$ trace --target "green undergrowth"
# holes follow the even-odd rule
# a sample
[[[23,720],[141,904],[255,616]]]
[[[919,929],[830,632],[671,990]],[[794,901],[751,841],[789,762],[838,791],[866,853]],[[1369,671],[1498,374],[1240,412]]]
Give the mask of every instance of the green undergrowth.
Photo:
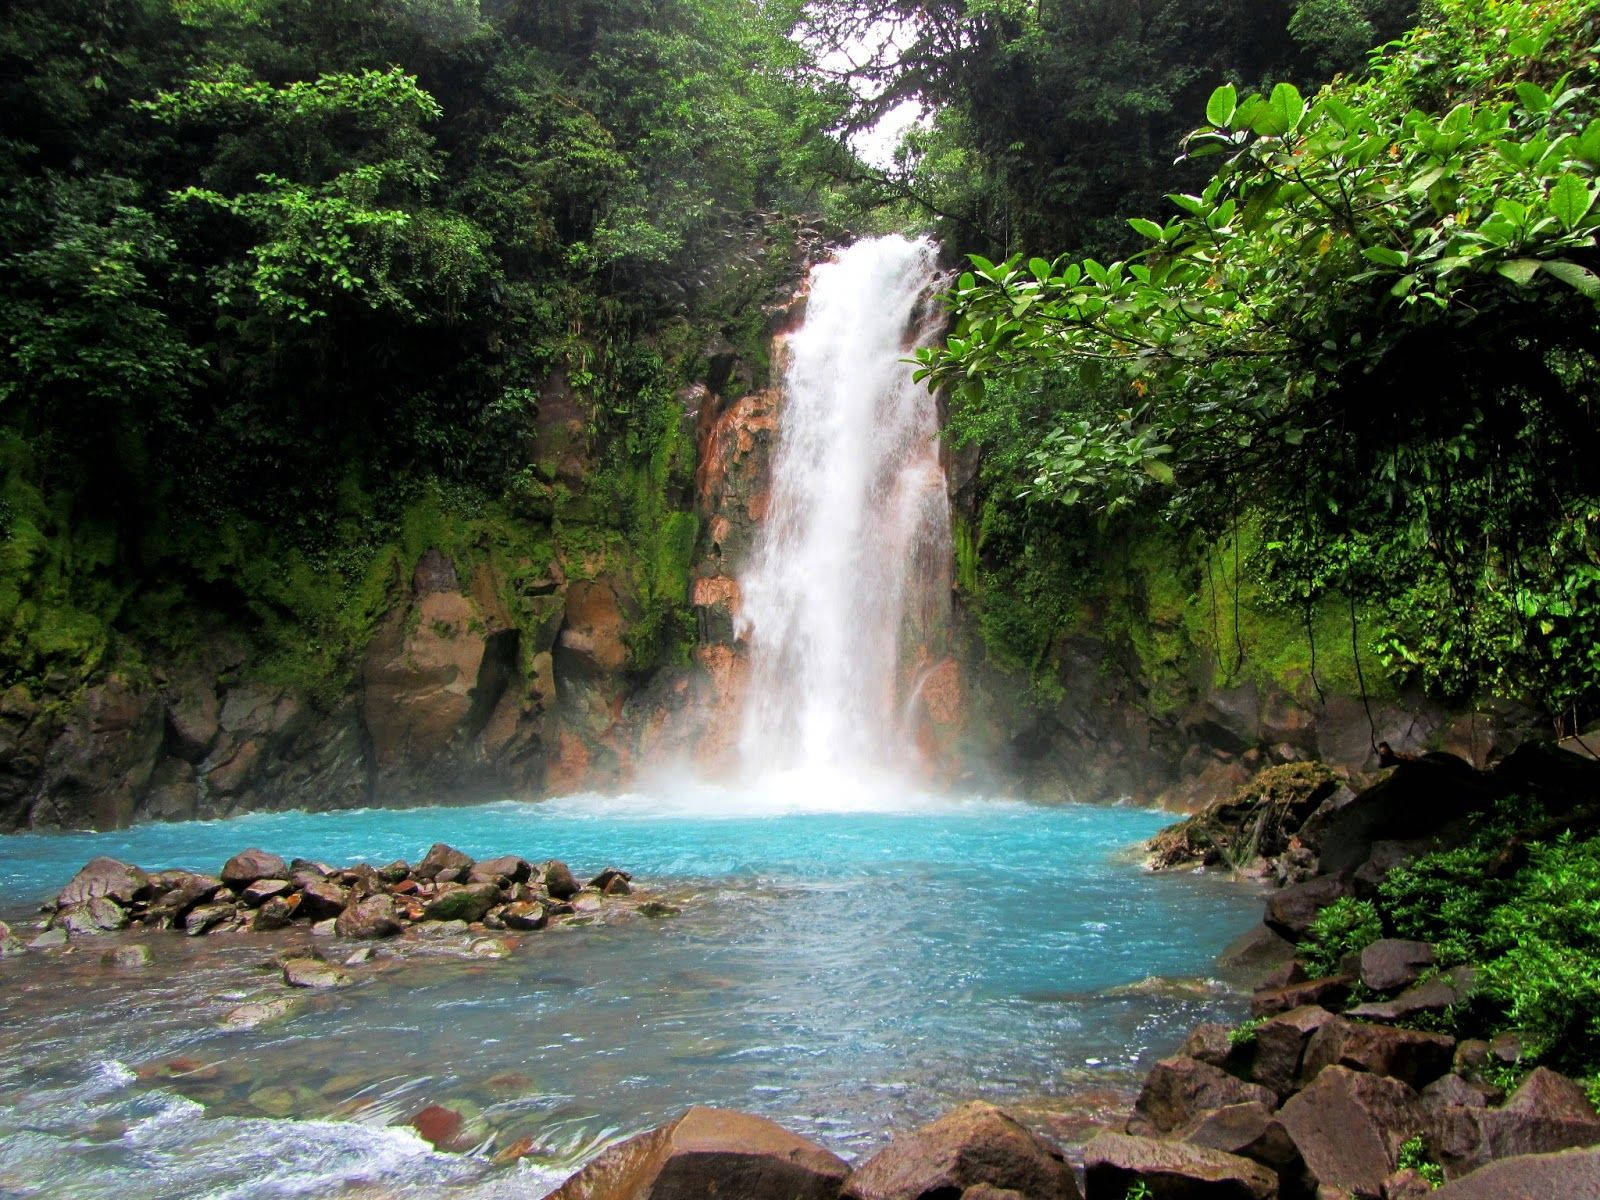
[[[1467,963],[1477,969],[1476,983],[1469,997],[1434,1023],[1461,1037],[1516,1033],[1522,1051],[1519,1072],[1543,1063],[1585,1080],[1600,1080],[1600,815],[1594,806],[1555,819],[1515,797],[1480,822],[1471,840],[1460,847],[1423,856],[1390,872],[1371,901],[1344,899],[1322,910],[1299,952],[1316,973],[1330,973],[1342,958],[1384,935],[1426,941],[1435,945],[1440,970]]]

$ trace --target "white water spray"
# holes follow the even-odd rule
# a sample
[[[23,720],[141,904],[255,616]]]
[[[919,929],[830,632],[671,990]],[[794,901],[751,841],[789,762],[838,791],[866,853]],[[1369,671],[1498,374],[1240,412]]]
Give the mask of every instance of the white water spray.
[[[916,762],[915,742],[904,720],[903,695],[911,682],[913,638],[943,629],[949,601],[950,541],[947,483],[938,455],[936,402],[904,360],[913,348],[937,332],[937,316],[928,300],[939,275],[935,249],[930,243],[893,236],[860,241],[814,269],[804,322],[792,337],[772,473],[770,507],[754,563],[741,580],[740,633],[750,641],[752,674],[740,747],[747,772],[760,775],[904,771]]]

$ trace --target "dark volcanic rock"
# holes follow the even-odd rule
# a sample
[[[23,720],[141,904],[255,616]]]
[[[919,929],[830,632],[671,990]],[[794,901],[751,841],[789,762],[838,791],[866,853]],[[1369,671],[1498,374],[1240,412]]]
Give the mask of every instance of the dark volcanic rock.
[[[139,868],[102,855],[93,859],[77,872],[56,898],[56,907],[70,907],[84,903],[95,897],[105,897],[123,906],[148,896],[152,887],[151,877]]]
[[[287,879],[290,875],[289,865],[280,857],[256,849],[250,849],[235,855],[225,863],[220,873],[222,882],[236,889],[241,889],[261,879]]]
[[[524,883],[531,877],[533,869],[531,862],[516,856],[502,856],[494,859],[478,861],[470,870],[469,875],[474,881],[487,882],[503,879],[513,883]]]
[[[336,917],[347,907],[349,895],[346,889],[325,878],[311,880],[301,889],[299,915],[309,916],[314,922]]]
[[[177,925],[197,905],[209,900],[225,888],[218,878],[187,872],[164,872],[160,878],[162,885],[157,899],[151,904],[147,916],[157,925]]]
[[[1359,794],[1332,815],[1320,832],[1320,867],[1325,872],[1355,871],[1371,856],[1375,842],[1399,841],[1430,836],[1491,803],[1498,790],[1463,760],[1447,755],[1430,755],[1418,760],[1401,762],[1387,777]]]
[[[850,1169],[836,1155],[764,1119],[738,1112],[694,1107],[677,1120],[612,1147],[563,1184],[548,1200],[686,1200],[715,1197],[719,1200],[834,1200]]]
[[[1324,874],[1282,889],[1272,895],[1267,902],[1264,922],[1272,931],[1293,942],[1301,941],[1318,913],[1336,900],[1353,894],[1353,886],[1347,878],[1338,875]]]
[[[286,894],[291,890],[292,886],[288,880],[280,878],[268,878],[257,880],[246,887],[240,892],[240,900],[249,907],[258,907],[269,899]]]
[[[506,907],[501,918],[508,929],[527,931],[543,929],[548,923],[549,915],[544,905],[536,901],[518,901]]]
[[[397,917],[393,899],[386,894],[369,896],[348,907],[338,916],[335,927],[338,936],[349,939],[366,940],[393,937],[401,932],[401,923]]]
[[[1103,1132],[1085,1146],[1086,1200],[1124,1200],[1135,1183],[1143,1183],[1151,1200],[1276,1200],[1279,1191],[1276,1173],[1251,1160],[1210,1148],[1186,1143]]]
[[[569,900],[581,891],[581,885],[566,864],[560,860],[552,860],[544,865],[545,886],[550,896],[558,900]]]
[[[1014,1192],[1028,1200],[1078,1200],[1079,1192],[1074,1175],[1061,1154],[998,1107],[982,1102],[971,1102],[914,1131],[900,1135],[855,1171],[842,1194],[849,1200],[940,1200],[981,1184]]]
[[[281,929],[289,925],[297,914],[301,899],[297,894],[286,897],[274,897],[266,901],[256,912],[252,921],[252,928],[259,932]]]
[[[1459,966],[1407,989],[1392,1000],[1368,1002],[1348,1010],[1345,1015],[1353,1019],[1390,1023],[1399,1022],[1423,1012],[1439,1011],[1464,1001],[1471,992],[1475,981],[1475,973],[1472,967]]]
[[[231,903],[220,903],[193,908],[184,919],[183,926],[186,933],[191,937],[204,935],[220,924],[233,918],[237,913],[237,906]]]
[[[1215,1066],[1181,1055],[1159,1060],[1148,1074],[1136,1103],[1128,1128],[1134,1134],[1169,1133],[1189,1124],[1206,1111],[1240,1103],[1259,1102],[1270,1108],[1277,1103],[1277,1097],[1265,1087],[1239,1079]]]
[[[1426,1127],[1428,1117],[1414,1090],[1398,1080],[1334,1066],[1321,1071],[1315,1081],[1285,1102],[1277,1116],[1302,1157],[1311,1176],[1324,1187],[1342,1189],[1364,1196],[1378,1197],[1384,1180],[1398,1167],[1399,1147]]]
[[[1238,1049],[1234,1044],[1231,1027],[1215,1022],[1207,1022],[1196,1026],[1191,1031],[1180,1049],[1180,1054],[1217,1067],[1225,1067],[1230,1060],[1236,1057]]]
[[[1445,1035],[1379,1025],[1337,1017],[1322,1024],[1311,1037],[1306,1047],[1300,1077],[1309,1082],[1324,1068],[1335,1065],[1397,1078],[1417,1090],[1450,1070],[1456,1040]]]

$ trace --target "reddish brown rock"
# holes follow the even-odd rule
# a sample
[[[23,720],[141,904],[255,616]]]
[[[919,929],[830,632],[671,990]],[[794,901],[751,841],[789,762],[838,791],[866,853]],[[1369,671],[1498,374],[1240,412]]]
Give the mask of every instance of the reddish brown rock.
[[[79,870],[56,897],[56,907],[62,908],[80,905],[94,898],[103,897],[124,906],[149,895],[152,888],[151,877],[139,868],[101,855],[91,860]]]
[[[1305,1006],[1332,1008],[1342,1007],[1349,994],[1355,978],[1341,975],[1332,977],[1259,990],[1253,995],[1250,1006],[1252,1016],[1269,1017]]]
[[[1366,987],[1379,992],[1388,992],[1414,984],[1425,969],[1435,962],[1434,948],[1425,942],[1385,938],[1372,943],[1360,952],[1360,980]]]
[[[972,1101],[933,1122],[897,1137],[853,1173],[842,1195],[850,1200],[940,1200],[981,1184],[1017,1192],[1027,1200],[1078,1200],[1079,1191],[1073,1174],[1062,1154],[996,1106]]]
[[[1600,1147],[1509,1158],[1483,1167],[1459,1179],[1449,1182],[1432,1194],[1435,1200],[1576,1200],[1600,1197]]]
[[[1229,1061],[1237,1056],[1237,1048],[1234,1043],[1230,1026],[1215,1022],[1207,1022],[1196,1026],[1191,1031],[1180,1049],[1180,1054],[1217,1067],[1224,1067]]]
[[[1249,1159],[1193,1144],[1104,1132],[1098,1135],[1085,1148],[1086,1200],[1125,1200],[1135,1184],[1142,1183],[1150,1200],[1276,1200],[1279,1182],[1274,1172]]]
[[[240,891],[240,900],[249,907],[258,907],[273,897],[287,894],[293,886],[288,880],[279,878],[258,879]]]
[[[469,878],[481,882],[492,882],[496,880],[505,880],[511,883],[524,883],[531,877],[533,868],[531,863],[517,856],[509,855],[476,862],[469,871]]]
[[[500,889],[493,883],[483,883],[454,888],[440,893],[425,905],[423,913],[425,919],[441,921],[460,920],[470,923],[482,920],[485,915],[501,901]]]
[[[1255,1053],[1250,1066],[1250,1078],[1268,1088],[1281,1097],[1289,1094],[1300,1074],[1305,1048],[1312,1036],[1324,1025],[1334,1019],[1334,1014],[1319,1006],[1307,1005],[1289,1011],[1267,1021],[1255,1030]]]
[[[423,1139],[440,1151],[449,1152],[464,1152],[473,1148],[474,1142],[468,1130],[466,1121],[461,1113],[438,1104],[430,1104],[414,1115],[409,1123]]]
[[[610,1148],[560,1187],[548,1200],[688,1200],[715,1197],[719,1200],[835,1200],[850,1169],[834,1154],[762,1118],[738,1112],[695,1107],[676,1120]]]
[[[412,873],[419,879],[435,879],[442,871],[458,871],[464,874],[471,871],[475,863],[471,857],[443,843],[437,843],[432,846]]]
[[[1450,1071],[1456,1039],[1445,1035],[1391,1027],[1337,1017],[1322,1024],[1311,1037],[1306,1047],[1300,1075],[1303,1081],[1313,1080],[1326,1066],[1337,1065],[1399,1079],[1417,1090]]]
[[[1536,1068],[1500,1109],[1468,1104],[1447,1104],[1435,1110],[1434,1124],[1429,1139],[1431,1148],[1450,1176],[1462,1175],[1490,1161],[1520,1155],[1548,1153],[1578,1147],[1600,1144],[1600,1120],[1582,1088],[1573,1081],[1547,1068]]]
[[[296,915],[301,901],[299,893],[288,896],[274,897],[266,901],[256,911],[252,921],[252,928],[259,932],[281,929],[289,925]]]
[[[242,889],[261,879],[288,879],[291,873],[289,866],[281,857],[256,849],[249,849],[235,855],[225,863],[220,873],[222,882],[236,889]]]
[[[1247,1158],[1264,1165],[1281,1175],[1298,1173],[1303,1167],[1299,1153],[1282,1124],[1264,1104],[1252,1102],[1227,1106],[1205,1114],[1177,1134],[1177,1139],[1189,1144],[1208,1148]]]
[[[549,915],[544,905],[536,901],[517,901],[507,906],[502,914],[502,919],[507,929],[527,931],[543,929],[548,925]]]
[[[343,910],[336,920],[335,930],[341,938],[359,940],[371,940],[392,937],[401,932],[401,924],[397,916],[393,899],[387,895],[380,894],[369,896]]]
[[[1147,1075],[1128,1125],[1128,1131],[1137,1135],[1169,1133],[1189,1124],[1206,1111],[1241,1103],[1258,1102],[1270,1108],[1277,1103],[1277,1096],[1263,1086],[1242,1080],[1212,1065],[1181,1055],[1159,1060]]]
[[[1398,1168],[1399,1147],[1423,1130],[1429,1118],[1415,1092],[1399,1080],[1331,1065],[1320,1072],[1315,1080],[1285,1103],[1276,1115],[1305,1162],[1309,1174],[1321,1187],[1343,1189],[1360,1196],[1379,1197],[1384,1180]]]

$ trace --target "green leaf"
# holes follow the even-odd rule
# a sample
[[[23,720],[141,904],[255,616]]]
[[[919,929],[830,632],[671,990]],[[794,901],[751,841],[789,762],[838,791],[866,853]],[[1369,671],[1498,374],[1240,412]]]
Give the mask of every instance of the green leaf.
[[[1160,242],[1163,238],[1163,228],[1155,222],[1142,218],[1134,218],[1129,221],[1130,226],[1137,232],[1149,239]]]
[[[1574,174],[1568,173],[1562,175],[1551,189],[1549,206],[1568,232],[1574,230],[1588,213],[1593,203],[1593,197],[1588,187]]]
[[[1551,100],[1548,94],[1536,84],[1524,81],[1516,84],[1514,89],[1523,106],[1530,114],[1541,115],[1549,111],[1551,106]]]
[[[1600,299],[1600,277],[1575,263],[1563,260],[1542,262],[1542,266],[1544,270],[1588,297]]]
[[[1528,258],[1519,258],[1500,263],[1496,268],[1497,272],[1520,286],[1528,286],[1543,265],[1537,260]]]
[[[1175,475],[1173,469],[1168,465],[1156,459],[1145,459],[1142,464],[1144,471],[1159,483],[1170,485],[1175,481]]]
[[[1280,83],[1273,88],[1270,99],[1271,108],[1291,127],[1298,122],[1305,109],[1305,102],[1300,92],[1294,85],[1287,83]]]
[[[1206,116],[1210,124],[1219,128],[1227,128],[1237,109],[1237,92],[1233,84],[1224,84],[1213,92],[1207,103]]]

